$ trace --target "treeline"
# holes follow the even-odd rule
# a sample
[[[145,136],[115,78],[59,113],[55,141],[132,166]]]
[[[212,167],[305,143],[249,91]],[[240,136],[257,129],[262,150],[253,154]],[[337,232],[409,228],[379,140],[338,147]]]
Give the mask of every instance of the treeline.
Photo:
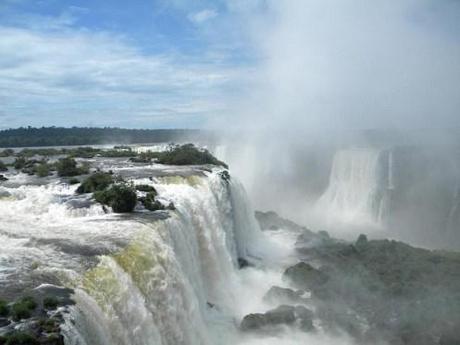
[[[193,141],[211,139],[212,135],[211,131],[184,129],[128,129],[107,127],[103,128],[81,127],[64,128],[62,127],[43,127],[39,128],[29,127],[22,127],[15,129],[9,129],[0,131],[0,147],[56,146],[79,145],[118,144],[152,143],[167,142]]]

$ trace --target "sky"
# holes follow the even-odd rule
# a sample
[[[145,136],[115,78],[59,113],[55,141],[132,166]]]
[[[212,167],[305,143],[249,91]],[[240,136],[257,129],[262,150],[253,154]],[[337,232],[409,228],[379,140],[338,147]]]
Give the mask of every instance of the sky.
[[[428,127],[460,126],[460,0],[175,0],[0,0],[0,129],[24,126],[113,126],[133,128],[269,127],[321,128]]]

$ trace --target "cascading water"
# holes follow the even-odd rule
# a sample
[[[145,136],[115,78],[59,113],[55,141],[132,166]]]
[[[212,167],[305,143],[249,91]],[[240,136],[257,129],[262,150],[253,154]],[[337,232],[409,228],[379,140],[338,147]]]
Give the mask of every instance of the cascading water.
[[[335,155],[333,161],[328,188],[318,200],[315,207],[318,213],[322,214],[332,222],[369,224],[378,225],[381,220],[384,203],[384,192],[387,187],[383,185],[383,181],[380,162],[381,164],[382,151],[373,149],[351,149],[347,150],[340,150]],[[392,169],[388,161],[389,170]]]
[[[21,174],[9,176],[10,180],[1,188],[0,233],[2,248],[0,255],[0,287],[11,291],[11,295],[36,286],[37,282],[46,282],[73,288],[76,305],[70,308],[70,314],[66,314],[62,330],[67,345],[150,345],[273,344],[277,343],[297,345],[310,341],[332,341],[324,334],[308,334],[291,331],[275,335],[245,334],[239,330],[239,322],[247,313],[262,312],[277,306],[263,300],[264,294],[273,286],[286,286],[281,277],[285,268],[298,261],[293,251],[297,234],[286,235],[282,232],[266,235],[260,231],[242,185],[233,177],[229,179],[223,175],[221,170],[149,166],[138,167],[120,163],[116,160],[101,160],[93,163],[106,170],[110,169],[136,184],[150,184],[157,190],[159,200],[166,204],[173,202],[176,210],[151,212],[140,207],[130,216],[107,213],[87,195],[75,195],[75,187],[51,178],[39,186],[36,181]],[[238,259],[243,257],[257,265],[243,270],[238,270]],[[49,282],[50,276],[57,278]]]

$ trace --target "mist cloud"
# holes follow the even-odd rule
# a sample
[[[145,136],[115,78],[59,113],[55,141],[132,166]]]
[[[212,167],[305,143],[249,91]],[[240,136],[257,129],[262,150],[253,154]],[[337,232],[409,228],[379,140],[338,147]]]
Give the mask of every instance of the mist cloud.
[[[255,48],[260,57],[260,62],[257,67],[258,74],[252,86],[250,95],[234,111],[241,114],[243,126],[275,128],[286,127],[307,129],[328,128],[422,128],[458,126],[460,122],[460,20],[460,1],[415,1],[411,0],[395,1],[334,0],[316,1],[272,1],[265,4],[266,12],[255,20],[256,25],[251,26]]]

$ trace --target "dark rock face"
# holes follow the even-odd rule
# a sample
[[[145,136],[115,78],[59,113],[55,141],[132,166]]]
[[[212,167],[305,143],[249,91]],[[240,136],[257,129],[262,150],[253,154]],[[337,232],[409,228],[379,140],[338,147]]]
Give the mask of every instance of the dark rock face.
[[[0,181],[8,181],[8,178],[7,178],[3,175],[0,174]]]
[[[284,278],[288,280],[292,283],[297,287],[301,289],[312,290],[317,288],[323,284],[328,280],[328,276],[322,272],[314,268],[306,262],[301,262],[297,264],[288,268],[284,273]]]
[[[268,302],[286,304],[300,304],[304,303],[308,301],[308,299],[303,297],[304,291],[300,290],[295,291],[288,288],[284,288],[276,286],[272,286],[269,291],[265,294],[264,299]]]
[[[412,247],[401,242],[385,240],[369,240],[362,234],[354,244],[332,239],[305,245],[296,249],[303,257],[323,264],[318,270],[305,263],[300,263],[287,269],[284,275],[295,287],[312,290],[312,302],[315,306],[315,314],[321,321],[326,330],[342,330],[365,343],[372,343],[371,339],[383,340],[393,345],[459,345],[460,336],[451,331],[460,324],[460,301],[459,297],[460,285],[460,255],[454,252],[434,251]]]
[[[277,213],[273,211],[263,212],[259,211],[255,211],[255,216],[262,230],[272,230],[285,229],[297,232],[303,232],[310,233],[313,235],[315,234],[309,230],[305,227],[299,225],[287,219],[280,217]]]
[[[282,305],[274,309],[270,310],[265,313],[255,313],[246,315],[243,319],[240,326],[243,331],[254,331],[269,330],[281,325],[296,327],[304,331],[309,331],[313,330],[313,321],[312,323],[313,313],[303,306],[296,306]]]
[[[238,267],[241,269],[248,267],[252,266],[251,265],[248,260],[244,259],[246,258],[239,257],[238,260]]]

